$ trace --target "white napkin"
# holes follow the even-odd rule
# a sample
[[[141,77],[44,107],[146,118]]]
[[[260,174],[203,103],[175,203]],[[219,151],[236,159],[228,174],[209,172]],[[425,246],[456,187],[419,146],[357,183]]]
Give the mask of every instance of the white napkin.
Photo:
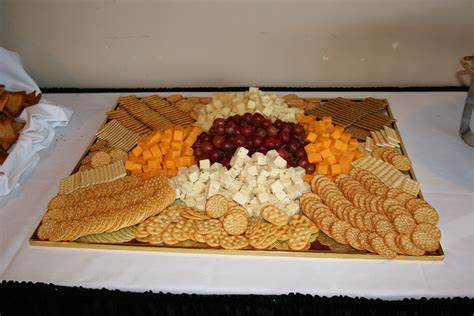
[[[18,139],[15,145],[10,149],[8,157],[2,166],[0,166],[0,196],[4,196],[10,193],[19,183],[21,176],[36,166],[39,161],[38,151],[46,148],[50,146],[54,138],[55,134],[54,128],[60,126],[67,126],[73,113],[72,111],[66,108],[52,103],[42,98],[39,104],[25,108],[19,117],[20,120],[27,122]],[[11,91],[23,91],[41,93],[40,89],[23,68],[20,58],[18,54],[0,47],[0,84],[5,85],[5,89]]]

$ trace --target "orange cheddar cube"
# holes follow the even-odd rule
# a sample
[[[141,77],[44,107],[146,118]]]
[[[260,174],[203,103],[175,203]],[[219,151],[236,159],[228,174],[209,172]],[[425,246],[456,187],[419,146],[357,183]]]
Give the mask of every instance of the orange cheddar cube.
[[[353,152],[345,152],[340,158],[340,160],[339,160],[341,164],[350,164],[352,161],[354,156]]]
[[[345,164],[341,163],[340,165],[341,169],[341,173],[345,173],[343,174],[349,173],[352,169],[352,167],[350,163],[349,164],[343,163]]]
[[[327,159],[328,157],[333,155],[330,149],[328,148],[325,149],[320,152],[320,156],[321,155],[323,159]]]
[[[332,124],[332,117],[328,116],[324,116],[322,119],[323,122],[327,125]]]
[[[346,151],[348,147],[347,143],[345,143],[341,141],[338,139],[336,140],[335,140],[334,144],[334,148],[335,148],[342,151]]]
[[[324,175],[328,174],[328,172],[329,164],[327,162],[323,161],[324,162],[319,163],[316,170],[317,174]]]
[[[316,141],[317,137],[317,134],[313,132],[311,132],[307,135],[306,140],[310,142],[311,142],[311,143]]]
[[[332,165],[331,165],[330,169],[331,169],[330,171],[332,176],[335,176],[340,174],[341,172],[341,165],[339,164],[334,164]]]
[[[162,157],[162,153],[158,145],[155,145],[150,148],[150,152],[152,153],[154,159],[155,158],[160,158]]]
[[[348,149],[349,151],[353,151],[357,149],[358,145],[358,143],[357,139],[351,139],[348,144]]]
[[[176,128],[175,129],[173,136],[173,140],[178,141],[182,141],[184,138],[184,131],[182,129],[180,130]]]
[[[132,166],[132,171],[140,171],[141,173],[142,169],[142,165],[137,163],[134,163],[133,168]]]
[[[155,169],[159,168],[157,166],[159,163],[155,160],[148,160],[147,165],[149,169]]]
[[[341,137],[340,138],[341,141],[345,143],[348,143],[351,138],[352,135],[349,133],[342,133]]]
[[[328,157],[323,161],[327,161],[329,164],[333,165],[331,164],[335,164],[337,163],[337,159],[336,156],[332,155],[331,155]]]
[[[327,139],[322,142],[323,146],[323,148],[327,149],[331,147],[332,141],[329,139]]]
[[[137,145],[132,151],[133,155],[137,158],[142,154],[143,150],[143,148],[141,146]]]
[[[193,156],[193,148],[189,146],[185,146],[182,151],[183,156]]]
[[[170,146],[173,150],[177,150],[181,151],[182,150],[183,144],[181,141],[173,141]]]
[[[174,169],[175,167],[175,162],[172,160],[166,160],[165,163],[165,168],[168,169]]]
[[[173,137],[172,133],[166,133],[170,130],[164,130],[166,131],[162,134],[161,138],[161,142],[171,143],[171,142],[173,138]]]
[[[365,154],[361,151],[359,150],[355,150],[357,151],[354,151],[354,158],[357,159],[363,156]]]
[[[331,134],[331,138],[335,139],[335,140],[339,139],[342,135],[344,128],[340,126],[336,126],[332,132]]]
[[[308,144],[304,147],[304,148],[306,152],[306,153],[310,154],[311,153],[317,152],[317,148],[315,144],[311,143],[310,143]]]
[[[125,168],[127,171],[131,171],[135,169],[134,168],[135,163],[133,161],[127,160],[125,163]]]
[[[151,147],[157,144],[161,139],[161,132],[159,131],[157,131],[153,133],[146,143],[147,148],[148,147]]]
[[[306,174],[303,176],[303,180],[306,182],[310,183],[314,176],[311,174]]]
[[[320,153],[316,152],[314,152],[309,154],[308,155],[308,161],[311,163],[317,163],[322,161],[323,159]]]
[[[177,150],[172,150],[169,155],[170,160],[171,159],[175,159],[181,156],[181,152]]]
[[[144,150],[142,154],[143,155],[143,159],[146,161],[152,158],[153,156],[150,150],[146,149],[148,150]]]

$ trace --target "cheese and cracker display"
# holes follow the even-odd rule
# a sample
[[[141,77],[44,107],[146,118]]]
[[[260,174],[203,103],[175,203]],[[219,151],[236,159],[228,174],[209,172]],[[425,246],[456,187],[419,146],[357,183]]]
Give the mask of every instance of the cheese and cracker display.
[[[93,247],[161,251],[328,257],[341,258],[371,258],[429,260],[442,260],[438,212],[423,199],[387,101],[371,98],[358,100],[344,99],[303,98],[293,94],[281,96],[251,88],[243,93],[221,93],[208,97],[189,97],[176,94],[167,96],[153,95],[144,97],[124,96],[120,98],[72,174],[61,181],[58,195],[51,200],[44,216],[31,241],[33,245],[76,247]]]

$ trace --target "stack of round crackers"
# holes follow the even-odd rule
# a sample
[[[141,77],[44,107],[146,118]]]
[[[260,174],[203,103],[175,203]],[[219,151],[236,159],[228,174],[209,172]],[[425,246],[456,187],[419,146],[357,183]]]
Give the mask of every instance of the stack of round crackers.
[[[289,219],[285,212],[273,206],[269,205],[262,208],[261,213],[261,218],[250,218],[246,209],[237,203],[230,201],[222,195],[213,195],[206,202],[205,212],[182,204],[176,204],[169,207],[158,215],[147,219],[137,226],[136,235],[137,241],[158,245],[189,246],[201,247],[205,244],[210,247],[218,247],[231,250],[240,249],[266,249],[305,250],[309,249],[310,243],[315,240],[319,231],[312,221],[303,215],[295,215]]]

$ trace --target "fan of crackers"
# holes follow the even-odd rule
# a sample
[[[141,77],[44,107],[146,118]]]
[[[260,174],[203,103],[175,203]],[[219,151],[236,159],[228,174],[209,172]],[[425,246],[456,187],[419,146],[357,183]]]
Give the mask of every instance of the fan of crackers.
[[[15,142],[17,141],[19,133],[27,123],[18,121],[16,118],[20,115],[24,108],[37,104],[41,98],[41,94],[37,95],[35,91],[28,93],[25,91],[14,92],[6,90],[4,86],[0,84],[0,166],[5,161],[8,156],[8,151]]]

